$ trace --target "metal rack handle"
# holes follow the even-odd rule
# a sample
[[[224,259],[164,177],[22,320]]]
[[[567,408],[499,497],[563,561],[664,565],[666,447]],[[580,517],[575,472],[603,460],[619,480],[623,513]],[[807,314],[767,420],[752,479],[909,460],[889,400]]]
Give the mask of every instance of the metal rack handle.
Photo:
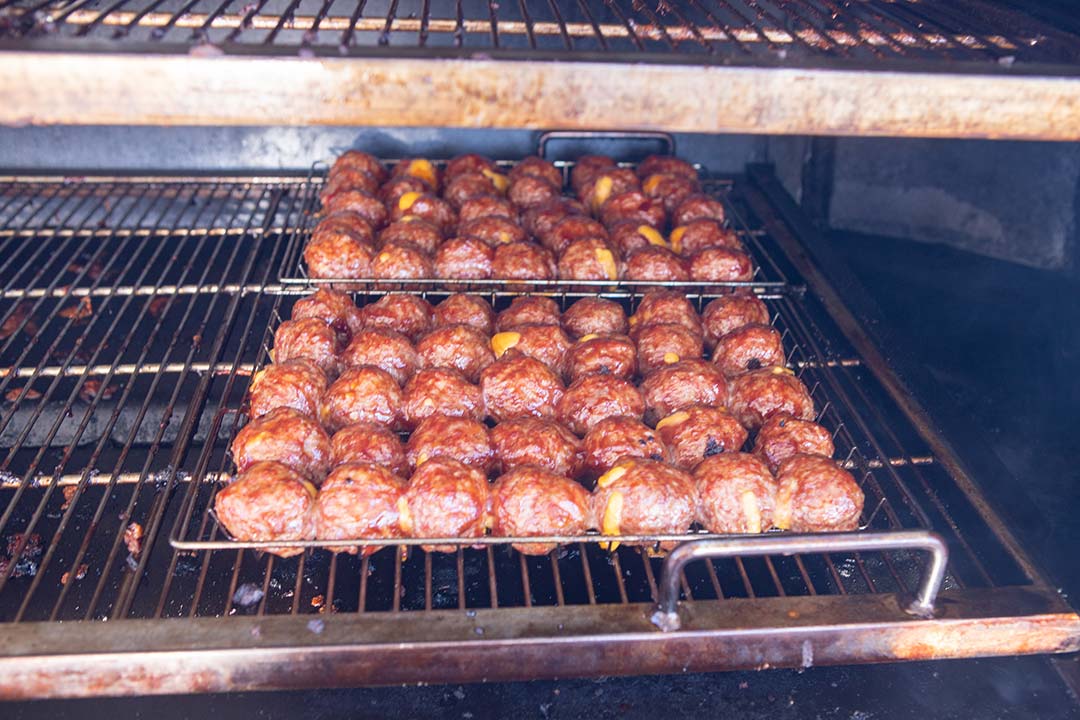
[[[674,155],[676,144],[674,137],[671,133],[656,131],[546,131],[538,138],[537,153],[541,158],[546,158],[547,146],[550,141],[555,140],[635,140],[660,141],[665,147],[665,154]]]
[[[944,540],[936,533],[925,530],[869,533],[864,532],[797,535],[784,535],[714,539],[686,542],[675,548],[665,559],[659,589],[659,606],[651,617],[652,623],[665,632],[677,630],[682,626],[678,608],[681,575],[686,565],[693,560],[740,556],[784,555],[863,551],[908,550],[924,550],[930,553],[931,561],[921,580],[916,599],[906,607],[905,611],[918,617],[927,618],[933,615],[935,601],[944,579],[948,558],[948,549]]]

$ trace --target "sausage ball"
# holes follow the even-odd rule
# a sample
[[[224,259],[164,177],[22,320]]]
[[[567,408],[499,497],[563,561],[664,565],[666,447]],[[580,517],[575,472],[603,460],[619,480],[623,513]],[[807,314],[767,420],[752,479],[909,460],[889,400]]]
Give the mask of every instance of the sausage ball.
[[[550,162],[538,156],[527,156],[515,164],[509,173],[509,179],[513,181],[525,175],[531,175],[540,177],[552,184],[561,188],[563,184],[563,176],[561,171]]]
[[[571,186],[576,193],[586,184],[605,171],[617,167],[614,159],[608,156],[596,155],[585,155],[578,157],[571,171],[570,178]]]
[[[591,497],[583,487],[572,480],[537,466],[521,466],[501,476],[492,488],[492,530],[494,535],[504,537],[549,536],[553,537],[583,535],[591,523]],[[557,546],[549,543],[514,543],[513,548],[526,555],[541,555],[551,552]]]
[[[391,207],[390,219],[395,222],[400,220],[407,216],[415,216],[437,227],[443,235],[448,235],[453,231],[457,221],[456,213],[451,205],[447,202],[430,193],[420,193],[410,192],[401,195]]]
[[[433,308],[427,301],[414,295],[400,294],[393,294],[382,297],[377,301],[361,308],[362,320],[365,327],[384,327],[400,332],[414,341],[421,335],[433,328]]]
[[[672,225],[676,227],[686,225],[696,220],[705,219],[711,219],[721,223],[725,220],[726,214],[724,205],[721,201],[704,194],[695,194],[684,199],[678,206],[671,217]]]
[[[359,309],[348,295],[342,292],[327,288],[321,288],[314,293],[298,300],[292,308],[291,319],[296,320],[312,317],[317,318],[331,326],[338,336],[339,342],[343,345],[347,344],[353,335],[363,327],[362,317]]]
[[[488,481],[481,471],[448,457],[435,457],[420,465],[409,481],[400,510],[400,525],[403,531],[411,537],[424,538],[431,537],[474,538],[483,536],[489,522],[488,510],[490,501]],[[424,546],[427,552],[456,552],[457,546],[453,545]]]
[[[367,245],[374,245],[375,231],[370,222],[362,216],[354,212],[344,211],[325,215],[315,227],[312,233],[312,241],[325,235],[336,236],[342,235],[351,236]]]
[[[355,213],[367,221],[373,229],[378,230],[387,224],[387,211],[382,201],[374,195],[362,190],[343,190],[330,197],[323,207],[324,212],[327,216],[342,212],[350,212]]]
[[[434,322],[436,326],[455,325],[460,324],[472,327],[485,335],[490,335],[494,328],[494,312],[490,304],[484,299],[475,295],[470,295],[458,293],[449,296],[437,305],[434,310]]]
[[[321,483],[329,469],[332,455],[330,438],[316,420],[291,408],[281,407],[249,422],[238,432],[231,445],[232,456],[238,471],[243,472],[259,462],[272,461],[285,465],[315,484]]]
[[[363,330],[356,335],[340,356],[341,363],[346,367],[375,366],[390,374],[399,385],[404,385],[415,373],[420,365],[420,359],[410,340],[402,334],[384,327],[376,327]]]
[[[629,327],[627,316],[621,305],[611,300],[597,297],[587,297],[578,300],[568,307],[561,317],[562,326],[571,337],[576,338],[592,334],[627,334]]]
[[[548,203],[531,207],[524,212],[521,219],[523,226],[529,235],[538,239],[546,236],[560,222],[569,216],[586,216],[586,210],[578,201],[565,197],[561,197]]]
[[[642,298],[636,310],[630,318],[629,322],[632,336],[647,326],[661,324],[681,324],[699,337],[703,331],[699,316],[690,300],[682,293],[671,290],[650,290]]]
[[[578,240],[599,238],[605,240],[608,236],[607,230],[597,221],[584,215],[567,215],[557,222],[547,231],[537,235],[540,243],[557,255],[561,255],[573,243]]]
[[[447,367],[458,370],[472,383],[478,382],[481,371],[493,362],[495,358],[486,335],[467,325],[443,325],[428,333],[417,342],[416,351],[422,368]]]
[[[402,537],[399,522],[399,502],[405,490],[406,481],[379,465],[362,462],[352,462],[335,468],[321,489],[315,503],[314,513],[316,538],[320,540],[341,540],[359,538],[384,539]],[[333,551],[368,556],[388,546],[376,545],[344,548],[334,546]]]
[[[703,460],[693,472],[699,503],[699,522],[709,531],[715,533],[760,533],[772,528],[777,496],[777,484],[769,470],[757,456],[745,453],[733,452],[716,455]]]
[[[372,232],[367,224],[359,225],[363,221],[358,218],[348,232],[338,229],[316,230],[304,249],[303,258],[308,270],[309,276],[315,279],[327,279],[334,278],[357,279],[370,277],[371,260],[375,252],[372,242],[363,238],[373,236]],[[360,227],[368,228],[366,232],[356,230]]]
[[[372,365],[346,369],[328,389],[323,399],[322,416],[323,423],[333,432],[350,425],[362,422],[373,422],[396,430],[401,425],[403,397],[401,388],[392,375]]]
[[[557,419],[578,435],[583,436],[599,422],[611,416],[627,416],[639,419],[644,416],[645,404],[641,391],[629,381],[602,375],[585,375],[571,384],[557,405]]]
[[[493,195],[482,195],[471,198],[462,204],[458,214],[460,223],[466,223],[478,219],[488,217],[503,217],[515,221],[518,216],[516,210],[510,201],[504,197]]]
[[[215,498],[215,515],[221,524],[235,540],[248,542],[308,540],[315,536],[315,527],[312,512],[315,503],[316,489],[300,474],[278,462],[259,462],[253,464],[229,485],[218,492]],[[300,554],[304,548],[269,548],[268,552],[284,557]]]
[[[701,317],[704,329],[706,343],[711,349],[715,346],[720,337],[746,325],[753,324],[769,325],[770,313],[764,302],[750,293],[737,293],[723,296],[710,301],[705,307]]]
[[[431,415],[423,420],[409,438],[406,447],[406,457],[410,470],[414,470],[429,460],[436,457],[448,457],[486,473],[492,467],[494,460],[494,453],[488,429],[485,425],[472,419],[442,415]]]
[[[703,345],[701,336],[695,334],[682,325],[674,324],[658,324],[644,327],[636,333],[636,341],[639,372],[644,376],[660,368],[685,360],[697,360],[703,357]]]
[[[675,465],[683,469],[690,471],[704,459],[722,453],[738,452],[746,442],[748,434],[738,421],[724,409],[703,405],[690,405],[665,417],[657,422],[655,427],[661,438],[672,451]]]
[[[497,357],[502,357],[504,353],[524,355],[535,359],[545,364],[560,376],[564,375],[566,355],[571,346],[571,342],[559,325],[549,325],[532,324],[514,326],[512,329],[498,333],[491,338],[491,347]]]
[[[438,248],[434,258],[434,270],[437,277],[447,279],[486,279],[491,277],[494,254],[493,248],[479,238],[471,237],[460,237],[447,241]]]
[[[358,150],[349,150],[338,156],[329,171],[329,176],[334,176],[340,171],[348,169],[363,172],[371,176],[378,183],[384,182],[388,176],[386,169],[380,161],[372,155]]]
[[[270,352],[271,359],[276,363],[283,363],[292,359],[303,358],[311,361],[331,377],[336,375],[339,365],[338,355],[341,348],[338,335],[328,324],[317,318],[310,317],[297,320],[288,320],[281,323],[275,333],[273,348]]]
[[[669,214],[673,213],[684,200],[692,195],[700,192],[700,186],[697,181],[681,175],[659,173],[648,176],[643,180],[642,187],[643,193],[650,198],[662,204],[665,211]]]
[[[640,457],[665,462],[671,462],[670,451],[657,433],[635,417],[613,416],[599,422],[584,436],[585,469],[591,477],[598,477],[609,470],[625,457]]]
[[[490,173],[497,173],[497,167],[491,159],[475,153],[469,153],[456,156],[448,161],[443,172],[444,180],[449,184],[455,177],[472,173],[482,174],[486,171]]]
[[[864,494],[852,476],[831,459],[820,455],[797,454],[782,462],[777,472],[778,485],[774,515],[774,524],[777,528],[798,532],[852,531],[858,528],[864,501]]]
[[[562,425],[550,419],[530,417],[518,417],[495,425],[490,434],[497,462],[503,472],[525,465],[538,466],[558,475],[574,478],[580,471],[583,459],[582,443],[577,437]]]
[[[523,241],[498,246],[495,250],[492,265],[492,277],[499,279],[514,280],[552,280],[556,278],[557,270],[555,258],[549,250],[535,243]]]
[[[403,176],[389,180],[380,189],[378,195],[387,207],[394,207],[403,196],[410,193],[422,194],[430,192],[428,185],[423,181],[414,177]]]
[[[371,194],[376,194],[379,188],[379,183],[369,174],[354,169],[343,169],[329,175],[319,191],[319,200],[325,207],[333,196],[341,192],[352,190],[359,190]]]
[[[514,221],[507,218],[497,216],[480,218],[458,225],[458,236],[479,238],[492,247],[514,242],[527,240],[525,230]]]
[[[659,174],[667,174],[680,176],[697,181],[699,172],[689,162],[670,155],[649,155],[637,167],[637,174],[643,179]]]
[[[712,361],[725,375],[734,375],[747,371],[769,366],[785,366],[786,356],[780,333],[770,325],[760,324],[749,324],[733,330],[720,338],[715,346]]]
[[[586,182],[577,190],[578,198],[581,202],[588,206],[594,215],[598,215],[605,204],[611,199],[625,193],[640,191],[640,181],[631,169],[615,167],[604,170]]]
[[[646,419],[650,422],[655,422],[691,405],[723,406],[727,402],[728,384],[723,374],[714,365],[702,360],[683,360],[676,363],[659,368],[646,376],[641,385],[646,407]]]
[[[565,373],[570,381],[574,381],[588,374],[599,374],[624,379],[631,379],[637,372],[637,355],[636,346],[630,338],[624,335],[596,335],[583,337],[567,351],[565,366]]]
[[[454,208],[460,210],[463,204],[472,198],[495,194],[500,192],[498,185],[506,182],[505,178],[497,173],[492,172],[490,177],[483,174],[473,172],[460,175],[449,181],[444,191],[443,196]],[[501,179],[497,185],[495,178]]]
[[[621,222],[634,222],[659,229],[665,228],[667,214],[662,203],[647,196],[639,191],[633,191],[611,196],[600,208],[600,220],[607,228]]]
[[[392,244],[413,246],[428,254],[434,254],[443,240],[443,236],[440,230],[434,225],[415,216],[408,216],[400,220],[390,224],[379,233],[379,240],[381,244],[386,245]]]
[[[347,426],[336,432],[331,438],[332,454],[332,463],[334,467],[348,463],[368,463],[381,466],[398,476],[407,477],[407,467],[404,448],[398,435],[384,426],[368,422],[364,422]]]
[[[386,244],[373,258],[371,264],[371,277],[379,279],[423,279],[435,277],[434,266],[430,257],[419,248],[415,246],[404,244]]]
[[[552,298],[538,295],[516,296],[507,308],[499,312],[496,318],[495,328],[500,332],[511,329],[520,325],[560,325],[561,314],[558,303]]]
[[[638,251],[653,248],[668,248],[668,244],[661,233],[652,226],[633,221],[618,222],[611,226],[609,232],[609,242],[624,256],[628,256]]]
[[[499,359],[481,373],[480,387],[488,416],[497,422],[525,416],[548,418],[553,417],[565,391],[564,385],[558,375],[542,362],[520,354],[513,354]]]
[[[822,426],[814,422],[793,417],[786,413],[777,413],[765,421],[758,433],[754,446],[754,453],[759,454],[775,473],[781,462],[796,454],[814,454],[832,458],[835,450],[832,434]]]
[[[441,185],[441,175],[437,166],[429,160],[420,158],[407,158],[398,162],[391,171],[391,180],[404,177],[413,178],[421,182],[432,192],[438,192]]]
[[[742,251],[743,246],[734,230],[724,228],[718,221],[710,219],[700,219],[674,228],[669,236],[672,249],[676,252],[689,257],[703,250],[714,248],[723,248]]]
[[[693,479],[688,473],[661,462],[639,458],[631,458],[622,461],[598,479],[593,498],[595,516],[599,521],[601,533],[605,535],[650,535],[686,533],[695,520],[697,501]],[[675,543],[662,543],[661,547],[670,548]]]
[[[436,414],[480,420],[484,418],[484,407],[482,395],[478,386],[470,382],[457,370],[444,367],[421,369],[404,387],[403,415],[408,427],[415,428],[426,418]]]
[[[731,413],[749,430],[755,431],[772,415],[783,412],[803,420],[815,420],[814,403],[802,381],[789,369],[781,367],[769,367],[744,373],[732,378],[729,393]]]
[[[511,182],[508,193],[508,197],[517,208],[524,209],[545,204],[557,199],[560,195],[560,187],[539,176],[533,175],[521,175]]]
[[[719,247],[704,249],[690,257],[689,262],[690,275],[693,280],[701,282],[747,282],[753,280],[754,270],[753,261],[747,253],[737,250]]]
[[[617,252],[607,241],[600,238],[586,238],[572,242],[559,257],[557,264],[558,278],[565,280],[579,280],[596,281],[601,280],[616,281],[622,276],[624,269],[621,259]]]
[[[635,281],[664,282],[684,282],[689,281],[690,277],[686,264],[680,257],[667,248],[651,246],[632,253],[626,260],[625,279]]]
[[[256,372],[251,381],[249,392],[249,417],[258,418],[279,407],[289,407],[313,418],[320,418],[321,399],[328,385],[328,379],[324,372],[311,361],[301,358],[297,358],[283,363],[274,363]]]

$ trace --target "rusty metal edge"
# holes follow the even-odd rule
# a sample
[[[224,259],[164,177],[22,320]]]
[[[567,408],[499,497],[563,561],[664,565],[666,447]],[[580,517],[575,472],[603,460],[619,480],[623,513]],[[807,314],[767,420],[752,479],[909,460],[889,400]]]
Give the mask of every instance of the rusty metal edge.
[[[0,105],[0,124],[309,125],[430,126],[588,129],[592,128],[768,134],[852,135],[1080,140],[1080,76],[975,74],[966,72],[863,71],[813,68],[730,67],[659,63],[549,62],[487,59],[257,56],[195,57],[173,55],[12,51],[0,53],[0,87],[5,88],[5,102]]]

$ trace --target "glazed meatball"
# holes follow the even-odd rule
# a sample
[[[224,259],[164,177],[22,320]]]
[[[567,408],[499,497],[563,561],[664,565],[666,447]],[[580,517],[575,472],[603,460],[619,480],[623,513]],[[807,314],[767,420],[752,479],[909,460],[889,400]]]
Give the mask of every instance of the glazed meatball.
[[[476,295],[458,294],[450,295],[434,308],[434,322],[436,326],[454,325],[458,324],[467,325],[486,335],[490,335],[494,328],[494,312],[490,304],[485,300]]]
[[[494,254],[493,248],[479,238],[471,237],[459,237],[448,241],[439,247],[435,255],[434,266],[437,277],[447,279],[486,279],[491,277]]]
[[[534,206],[525,211],[522,217],[522,224],[530,236],[540,239],[546,236],[560,222],[569,216],[583,216],[587,213],[583,205],[571,198],[561,197],[553,201],[542,205]]]
[[[628,168],[616,168],[605,169],[583,184],[577,191],[579,200],[590,208],[594,215],[598,215],[602,208],[609,200],[625,193],[640,191],[640,183],[633,171]]]
[[[332,432],[359,422],[372,422],[394,429],[401,425],[403,396],[402,391],[396,380],[387,372],[372,365],[346,369],[328,389],[323,399],[322,416],[323,422]]]
[[[396,222],[407,216],[419,217],[437,227],[443,235],[448,235],[453,231],[457,221],[456,213],[449,203],[429,193],[417,193],[413,192],[401,195],[391,207],[390,219]]]
[[[413,178],[421,182],[432,192],[438,192],[441,185],[441,178],[439,170],[431,161],[420,158],[407,158],[398,162],[391,171],[391,180],[404,177]]]
[[[497,173],[497,168],[493,160],[478,154],[470,153],[456,156],[447,162],[443,173],[445,180],[448,184],[456,177],[472,173],[482,174],[486,171],[490,173]]]
[[[696,220],[705,219],[711,219],[722,223],[726,216],[724,204],[720,201],[704,194],[696,194],[685,198],[678,206],[672,216],[672,225],[676,227],[686,225]]]
[[[298,300],[292,308],[291,319],[296,320],[313,317],[321,320],[332,327],[337,334],[341,345],[347,344],[353,335],[363,327],[361,313],[349,296],[342,292],[326,288],[321,288],[314,293]]]
[[[301,358],[297,358],[286,362],[272,364],[256,372],[251,381],[249,393],[249,415],[253,418],[258,418],[279,407],[289,407],[313,418],[320,418],[321,399],[328,385],[328,380],[324,372],[311,361]]]
[[[770,316],[768,309],[764,303],[752,294],[738,293],[720,297],[709,302],[705,307],[701,315],[705,334],[705,340],[710,349],[715,346],[720,337],[746,325],[753,324],[769,325]]]
[[[762,533],[773,526],[777,484],[769,470],[757,456],[736,452],[712,456],[702,461],[694,471],[694,479],[699,501],[699,521],[709,531],[715,533]]]
[[[509,179],[513,181],[525,175],[531,175],[541,177],[553,185],[561,188],[563,184],[563,177],[561,171],[550,162],[537,156],[528,156],[515,164],[509,174]]]
[[[781,462],[796,454],[814,454],[832,458],[835,450],[832,434],[822,426],[814,422],[793,417],[786,413],[777,413],[765,421],[758,433],[754,446],[754,452],[762,457],[775,473]]]
[[[525,416],[549,418],[555,416],[556,406],[564,395],[565,389],[558,375],[542,362],[520,354],[515,354],[499,359],[481,373],[480,387],[488,416],[497,422]]]
[[[388,176],[385,168],[380,161],[370,154],[357,150],[349,150],[339,156],[330,168],[329,175],[333,176],[342,170],[349,169],[363,172],[371,176],[378,183],[384,182]]]
[[[405,481],[381,466],[364,462],[351,462],[338,467],[329,475],[316,500],[314,514],[316,539],[328,541],[359,538],[376,539],[398,538],[402,536],[399,524],[399,502],[405,490]],[[333,551],[354,554],[358,551],[366,557],[387,546],[381,545],[344,548],[334,547]]]
[[[231,445],[232,456],[238,471],[243,472],[259,462],[270,461],[285,465],[315,484],[321,483],[329,469],[332,455],[330,438],[316,420],[293,409],[282,407],[274,410],[259,418],[250,421],[238,432]]]
[[[649,155],[637,166],[637,174],[644,179],[657,174],[666,174],[679,176],[697,181],[699,172],[689,162],[670,155]]]
[[[345,190],[332,195],[324,205],[324,212],[327,216],[342,212],[350,212],[355,213],[367,221],[373,229],[378,230],[387,224],[387,211],[382,201],[374,195],[362,190]]]
[[[644,179],[642,186],[642,190],[645,195],[661,203],[666,213],[672,214],[685,199],[700,192],[700,186],[698,182],[684,176],[671,174],[653,174]]]
[[[645,327],[636,333],[636,341],[639,372],[644,376],[660,368],[685,360],[697,360],[703,357],[703,345],[701,336],[693,333],[684,326],[675,324],[658,324]]]
[[[777,472],[778,485],[774,515],[774,524],[777,528],[799,532],[849,531],[857,529],[864,503],[864,494],[852,476],[831,459],[817,455],[797,454],[782,462]]]
[[[352,190],[359,190],[369,194],[376,194],[379,188],[379,183],[371,176],[366,173],[351,169],[344,169],[329,175],[319,191],[319,200],[325,207],[333,196],[341,192]]]
[[[671,246],[674,251],[688,257],[694,255],[700,251],[712,248],[723,248],[742,251],[743,247],[736,233],[732,230],[723,227],[718,221],[710,219],[701,219],[677,227],[672,230],[670,237]]]
[[[518,354],[531,357],[545,364],[561,377],[566,372],[565,359],[572,342],[558,325],[549,325],[531,324],[515,326],[511,329],[497,334],[491,338],[491,347],[497,357],[502,357],[505,353],[510,356]]]
[[[405,335],[384,327],[376,327],[360,331],[341,354],[341,363],[347,367],[375,366],[390,374],[399,385],[404,385],[415,373],[420,365],[420,360],[413,345]]]
[[[689,281],[690,277],[686,264],[680,257],[667,248],[651,246],[632,253],[626,261],[625,279],[636,281],[665,282],[684,282]]]
[[[311,361],[331,377],[336,375],[339,365],[338,355],[340,348],[338,335],[330,326],[318,318],[310,317],[304,319],[283,321],[275,332],[273,349],[269,352],[274,363],[283,363],[292,359],[303,358]]]
[[[562,314],[561,321],[564,328],[571,337],[576,338],[592,334],[626,334],[629,328],[627,317],[621,305],[611,300],[597,297],[587,297],[576,301]]]
[[[371,261],[371,277],[381,279],[422,279],[434,277],[434,268],[431,258],[418,247],[405,244],[386,244]]]
[[[428,254],[434,254],[443,240],[442,234],[438,228],[432,224],[414,216],[407,216],[406,218],[390,224],[379,235],[380,242],[384,245],[407,245],[415,247]]]
[[[492,531],[495,536],[506,537],[549,536],[553,537],[583,535],[591,523],[591,497],[583,487],[572,480],[537,466],[521,466],[499,477],[492,489]],[[514,543],[513,548],[526,555],[541,555],[553,551],[556,545],[540,543]]]
[[[746,442],[748,434],[735,418],[724,409],[702,405],[690,405],[663,418],[656,423],[656,429],[662,439],[672,451],[675,465],[683,469],[690,471],[705,458],[724,452],[738,452]]]
[[[715,348],[712,359],[714,364],[727,375],[735,375],[745,371],[768,366],[785,366],[786,357],[780,333],[770,325],[758,324],[749,324],[733,330],[719,339]]]
[[[753,279],[754,271],[753,262],[749,255],[741,251],[718,247],[703,250],[693,255],[689,260],[690,275],[693,280],[703,282],[747,282]]]
[[[423,420],[411,435],[406,446],[406,457],[410,469],[414,470],[432,458],[439,457],[448,457],[486,473],[492,467],[494,460],[494,452],[487,427],[481,423],[467,418],[442,415],[431,415]]]
[[[351,213],[326,218],[317,226],[304,250],[303,257],[310,276],[317,279],[330,278],[356,279],[369,277],[371,261],[374,254],[373,232],[365,220]]]
[[[628,256],[638,251],[653,248],[668,248],[667,242],[659,231],[655,227],[632,221],[615,223],[609,230],[609,242],[624,256]]]
[[[316,490],[304,477],[282,464],[275,462],[259,462],[253,464],[229,485],[217,493],[215,500],[215,515],[234,540],[250,542],[308,540],[316,536],[312,512],[315,502]],[[268,552],[284,557],[301,554],[304,548],[269,548]]]
[[[569,215],[556,223],[548,231],[537,235],[540,243],[557,255],[564,253],[571,244],[578,240],[593,239],[606,239],[608,235],[607,230],[597,221],[584,215]]]
[[[663,228],[666,223],[666,212],[662,203],[649,197],[638,191],[633,191],[611,196],[600,208],[600,220],[607,228],[621,222],[634,222],[659,229]]]
[[[803,420],[815,420],[814,404],[804,384],[791,370],[781,367],[768,367],[739,375],[732,379],[729,392],[731,413],[749,430],[755,431],[773,414],[783,412]]]
[[[655,422],[691,405],[723,406],[727,402],[728,386],[724,376],[716,367],[702,360],[683,360],[654,370],[644,379],[641,385],[646,407],[646,419],[650,422]]]
[[[617,252],[607,241],[599,238],[587,238],[572,242],[558,258],[557,269],[559,278],[566,280],[584,280],[593,281],[602,280],[617,281],[623,274],[623,264]]]
[[[520,325],[560,325],[561,316],[558,303],[553,298],[537,295],[518,296],[512,300],[510,306],[498,313],[495,324],[496,330],[501,332]]]
[[[603,535],[638,535],[681,534],[687,532],[695,520],[697,501],[693,479],[688,473],[661,462],[639,458],[630,458],[622,461],[598,479],[594,495],[594,513],[598,520]],[[662,547],[670,547],[675,543],[662,543]]]
[[[389,181],[382,186],[379,191],[379,197],[387,207],[394,207],[403,196],[412,193],[422,194],[430,192],[430,187],[423,181],[414,177],[402,176]]]
[[[606,418],[614,416],[626,416],[639,419],[643,417],[645,406],[641,391],[629,381],[602,375],[586,375],[570,385],[557,406],[557,419],[578,435],[583,436],[598,423]]]
[[[478,386],[470,382],[458,371],[450,368],[440,367],[421,370],[405,385],[403,408],[404,419],[409,427],[415,428],[427,417],[437,414],[480,420],[484,419],[484,407],[482,395]]]
[[[549,419],[530,417],[520,417],[496,424],[490,434],[497,462],[503,472],[525,465],[538,466],[558,475],[574,478],[581,469],[583,457],[582,442],[561,424]]]
[[[570,179],[573,190],[577,192],[586,184],[592,180],[598,175],[608,170],[616,167],[616,163],[611,157],[599,155],[584,155],[577,159],[571,171]]]
[[[504,244],[526,240],[525,231],[515,222],[507,218],[497,216],[480,218],[458,225],[458,235],[464,237],[474,237],[482,240],[492,247],[496,247]]]
[[[332,465],[336,467],[348,463],[368,463],[381,466],[398,476],[407,477],[407,467],[404,449],[398,434],[381,425],[368,422],[364,422],[347,426],[336,432],[331,438],[332,454]]]
[[[637,372],[637,355],[636,346],[630,338],[624,335],[584,336],[570,348],[566,355],[565,374],[570,381],[574,381],[588,374],[601,374],[623,379],[631,379]]]
[[[517,213],[510,201],[504,197],[493,195],[483,195],[471,198],[462,204],[459,210],[459,222],[463,224],[478,219],[488,217],[503,217],[516,222]]]
[[[377,302],[361,307],[362,320],[365,327],[385,327],[402,333],[414,341],[421,335],[433,328],[433,308],[427,301],[414,295],[392,294],[380,298]]]
[[[560,187],[539,176],[533,175],[521,175],[510,184],[508,196],[512,203],[520,209],[524,209],[545,204],[557,199],[560,195]]]
[[[679,292],[670,290],[651,290],[642,297],[637,309],[629,320],[632,336],[647,326],[661,324],[681,324],[699,337],[703,332],[701,322],[693,305],[685,295]]]
[[[488,523],[489,493],[488,481],[481,471],[448,457],[435,457],[420,465],[412,476],[405,493],[400,519],[401,529],[412,537],[423,538],[431,537],[474,538],[483,536]],[[455,552],[458,548],[453,545],[429,546],[425,544],[424,549],[430,552]]]
[[[547,249],[535,243],[522,241],[498,246],[495,250],[492,266],[492,277],[499,279],[516,280],[554,280],[557,272],[555,257]]]
[[[455,209],[460,210],[464,203],[473,198],[495,194],[499,191],[492,179],[480,173],[466,173],[456,177],[448,183],[443,196]]]
[[[613,416],[599,422],[584,436],[585,469],[591,477],[598,477],[609,470],[625,457],[637,457],[666,462],[671,462],[671,453],[658,434],[635,417]]]
[[[481,371],[496,360],[486,336],[469,325],[441,325],[416,342],[416,350],[422,368],[447,367],[458,370],[472,383],[478,382]]]

